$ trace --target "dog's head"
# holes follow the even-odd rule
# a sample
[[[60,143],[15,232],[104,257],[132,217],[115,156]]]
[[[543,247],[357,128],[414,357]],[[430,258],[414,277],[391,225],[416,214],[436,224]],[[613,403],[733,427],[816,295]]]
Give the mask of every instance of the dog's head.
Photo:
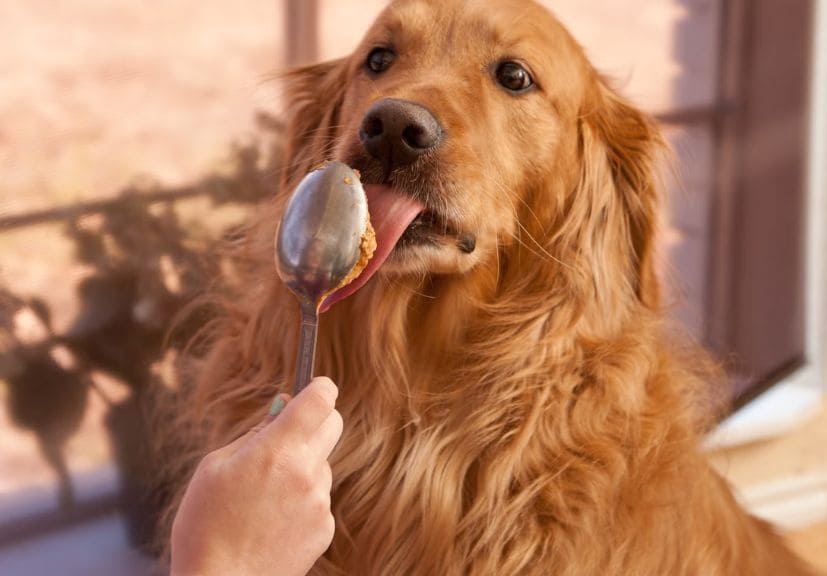
[[[486,266],[494,266],[500,281],[508,275],[521,278],[539,273],[565,275],[584,286],[590,298],[605,299],[608,291],[651,306],[658,300],[651,256],[656,203],[652,162],[660,140],[651,122],[608,88],[589,64],[577,44],[553,16],[533,2],[521,0],[397,0],[382,13],[350,57],[297,70],[289,77],[290,117],[283,189],[290,190],[308,169],[326,159],[342,160],[361,171],[377,229],[384,274],[400,277],[430,275],[461,276]]]

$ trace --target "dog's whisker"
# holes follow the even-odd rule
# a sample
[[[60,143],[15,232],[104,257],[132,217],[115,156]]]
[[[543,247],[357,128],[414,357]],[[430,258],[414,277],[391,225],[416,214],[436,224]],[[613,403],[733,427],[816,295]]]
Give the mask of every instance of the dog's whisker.
[[[315,135],[320,132],[329,131],[339,130],[346,127],[346,124],[333,124],[321,126],[306,130],[303,134],[304,136]]]
[[[534,219],[535,223],[542,227],[542,221],[528,202],[523,198],[518,196],[517,200],[527,209],[530,216]]]
[[[541,255],[571,270],[575,269],[571,265],[550,253],[545,247],[536,240],[533,236],[522,224],[518,222],[518,226],[539,251],[539,254],[530,248],[528,245],[521,241],[521,244],[526,248],[532,251],[533,254],[537,255]]]
[[[327,142],[320,150],[320,155],[323,159],[327,160],[331,158],[331,153],[334,151],[337,144],[336,142]],[[307,162],[307,158],[301,158],[297,157],[294,161],[287,164],[285,168],[289,169],[293,169],[301,166]]]
[[[436,296],[434,295],[430,295],[413,288],[408,288],[407,291],[411,294],[427,299],[432,300],[436,300]]]
[[[519,219],[514,219],[518,229],[518,234],[510,233],[511,237],[535,256],[542,259],[547,259],[567,268],[572,269],[571,265],[563,261],[548,251],[529,231]],[[517,211],[513,199],[504,185],[500,182],[494,182],[495,186],[500,193],[499,197],[505,198],[511,206],[512,213],[516,215]],[[529,239],[536,249],[533,248],[522,240],[523,233]],[[536,218],[536,214],[524,200],[520,200]],[[536,222],[540,223],[539,218]]]
[[[500,232],[496,230],[495,236],[496,242],[495,247],[496,245],[495,253],[496,265],[496,269],[497,273],[496,274],[497,282],[499,283],[501,279],[502,273],[501,267],[500,252],[499,248],[500,244]]]
[[[404,291],[412,295],[427,299],[435,300],[436,296],[424,293],[420,291],[408,284],[400,281],[392,277],[380,276],[380,279],[384,282],[386,286],[391,286]]]

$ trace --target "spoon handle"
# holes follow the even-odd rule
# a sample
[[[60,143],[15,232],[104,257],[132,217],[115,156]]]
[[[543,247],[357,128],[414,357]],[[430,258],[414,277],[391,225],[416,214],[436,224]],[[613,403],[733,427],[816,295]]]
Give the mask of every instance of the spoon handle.
[[[298,354],[296,371],[293,389],[293,396],[298,395],[301,391],[312,380],[315,355],[315,351],[317,338],[318,318],[317,310],[315,305],[301,302],[301,323]]]

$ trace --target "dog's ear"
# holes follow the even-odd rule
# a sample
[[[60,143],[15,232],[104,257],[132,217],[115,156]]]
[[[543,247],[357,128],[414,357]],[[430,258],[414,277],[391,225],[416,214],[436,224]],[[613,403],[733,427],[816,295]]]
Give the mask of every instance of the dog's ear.
[[[580,119],[581,152],[583,161],[581,185],[613,196],[605,200],[616,206],[622,225],[616,232],[621,238],[608,238],[607,242],[622,241],[629,264],[625,268],[639,300],[648,307],[656,308],[660,301],[660,289],[656,271],[655,246],[659,204],[657,163],[666,147],[654,120],[628,103],[604,84],[602,80],[596,80],[597,86]]]
[[[283,91],[286,101],[285,109],[287,121],[284,144],[284,157],[281,175],[281,185],[283,190],[290,182],[294,183],[314,166],[326,160],[326,155],[330,153],[332,144],[339,121],[340,109],[342,104],[347,83],[347,60],[343,58],[322,63],[301,67],[287,73],[283,78]]]

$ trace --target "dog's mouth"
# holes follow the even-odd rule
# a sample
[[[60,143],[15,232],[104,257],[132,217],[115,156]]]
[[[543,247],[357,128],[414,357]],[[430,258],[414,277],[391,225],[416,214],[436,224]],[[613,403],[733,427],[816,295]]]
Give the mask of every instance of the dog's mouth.
[[[373,256],[364,270],[355,280],[326,298],[321,307],[321,311],[326,311],[332,304],[349,296],[365,285],[379,269],[394,253],[426,246],[438,247],[447,243],[452,243],[461,251],[467,253],[473,252],[475,245],[475,237],[471,234],[464,234],[459,231],[459,227],[437,212],[405,192],[386,184],[364,184],[371,221],[375,232],[377,246]]]
[[[456,226],[441,216],[431,209],[425,208],[410,222],[397,242],[396,247],[397,250],[424,244],[429,244],[434,245],[440,243],[445,237],[455,237],[459,235]]]

